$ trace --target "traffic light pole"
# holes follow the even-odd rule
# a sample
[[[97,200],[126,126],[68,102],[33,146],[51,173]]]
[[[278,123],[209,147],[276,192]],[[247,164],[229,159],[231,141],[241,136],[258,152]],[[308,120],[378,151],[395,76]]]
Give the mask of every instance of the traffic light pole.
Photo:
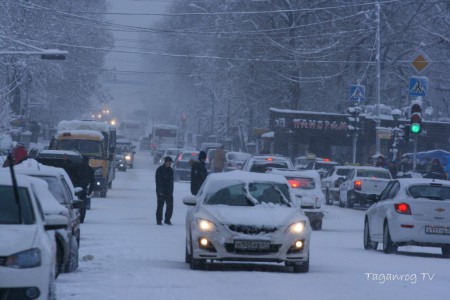
[[[357,144],[358,134],[359,133],[355,132],[353,134],[353,149],[352,164],[356,164],[356,160]]]
[[[417,147],[417,136],[414,136],[413,141],[413,145],[414,143],[413,148],[414,146],[413,151],[413,172],[417,171],[416,170],[416,163]]]

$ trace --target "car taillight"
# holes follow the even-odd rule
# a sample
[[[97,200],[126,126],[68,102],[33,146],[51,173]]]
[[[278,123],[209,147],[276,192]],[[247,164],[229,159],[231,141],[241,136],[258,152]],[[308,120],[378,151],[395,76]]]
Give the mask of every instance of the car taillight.
[[[411,210],[409,204],[405,203],[397,203],[395,204],[394,205],[395,209],[397,213],[402,214],[411,215]]]
[[[300,181],[296,180],[293,180],[291,179],[287,181],[289,182],[289,183],[292,188],[299,188],[300,186]]]
[[[362,182],[360,180],[356,180],[355,182],[354,180],[354,188],[355,190],[359,190],[360,191],[362,186]]]

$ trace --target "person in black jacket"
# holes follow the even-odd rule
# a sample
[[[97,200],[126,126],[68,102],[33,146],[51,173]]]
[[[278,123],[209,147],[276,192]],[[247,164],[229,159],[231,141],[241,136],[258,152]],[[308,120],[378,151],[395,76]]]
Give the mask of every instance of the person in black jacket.
[[[199,159],[198,161],[194,161],[192,162],[191,173],[191,191],[192,195],[197,195],[198,192],[201,186],[206,178],[208,174],[206,167],[205,161],[206,159],[206,154],[204,151],[200,151],[199,155]]]
[[[86,215],[86,209],[90,206],[89,199],[93,191],[95,184],[95,176],[94,171],[89,164],[89,156],[83,156],[81,163],[74,165],[76,166],[71,166],[73,181],[73,185],[76,187],[80,187],[84,189],[78,195],[81,200],[83,200],[84,204],[80,212],[80,222],[83,223]]]
[[[164,217],[164,223],[168,225],[172,225],[171,219],[173,212],[173,201],[174,179],[174,174],[171,165],[173,161],[169,155],[164,158],[164,164],[163,164],[157,168],[155,176],[156,183],[157,203],[156,217],[157,225],[162,225],[162,221],[163,211],[164,204],[166,204],[166,209]]]

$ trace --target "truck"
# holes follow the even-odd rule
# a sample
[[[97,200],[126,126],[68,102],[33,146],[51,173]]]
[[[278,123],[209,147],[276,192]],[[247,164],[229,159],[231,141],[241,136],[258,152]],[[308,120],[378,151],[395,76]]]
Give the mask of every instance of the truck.
[[[94,191],[98,192],[101,198],[105,198],[107,194],[108,189],[112,188],[112,183],[115,177],[115,160],[116,138],[116,129],[106,123],[97,121],[83,120],[74,120],[70,121],[63,121],[59,122],[56,132],[49,145],[49,149],[60,150],[70,150],[79,152],[81,155],[89,157],[89,164],[94,170],[96,186],[94,187]]]

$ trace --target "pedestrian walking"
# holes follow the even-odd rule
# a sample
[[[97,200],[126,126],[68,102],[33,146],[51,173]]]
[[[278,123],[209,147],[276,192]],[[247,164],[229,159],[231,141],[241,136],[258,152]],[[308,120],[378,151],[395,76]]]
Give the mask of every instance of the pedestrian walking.
[[[219,172],[223,172],[223,171],[225,164],[226,158],[224,149],[224,145],[221,145],[216,151],[214,157],[213,168],[213,172],[215,173]]]
[[[439,159],[438,158],[434,158],[431,163],[429,170],[430,174],[431,173],[445,174],[445,172],[444,168],[441,163]]]
[[[174,162],[170,156],[166,156],[162,165],[157,168],[155,178],[156,182],[157,204],[156,217],[157,225],[162,225],[163,217],[163,213],[164,203],[166,206],[164,217],[164,224],[168,225],[172,225],[171,219],[173,212],[173,202],[174,180],[174,172],[170,165]]]
[[[73,164],[67,159],[68,166],[68,170],[71,170],[72,175],[73,179],[73,183],[75,187],[81,187],[83,190],[78,194],[79,198],[83,201],[83,206],[80,212],[80,222],[83,223],[86,215],[86,211],[90,206],[90,200],[95,184],[95,174],[92,168],[89,164],[89,156],[83,156],[82,161],[78,164]]]
[[[208,172],[207,172],[205,160],[206,160],[206,153],[203,151],[199,151],[198,161],[196,161],[192,160],[191,167],[191,191],[192,195],[197,195],[198,192],[200,188],[207,176]]]

